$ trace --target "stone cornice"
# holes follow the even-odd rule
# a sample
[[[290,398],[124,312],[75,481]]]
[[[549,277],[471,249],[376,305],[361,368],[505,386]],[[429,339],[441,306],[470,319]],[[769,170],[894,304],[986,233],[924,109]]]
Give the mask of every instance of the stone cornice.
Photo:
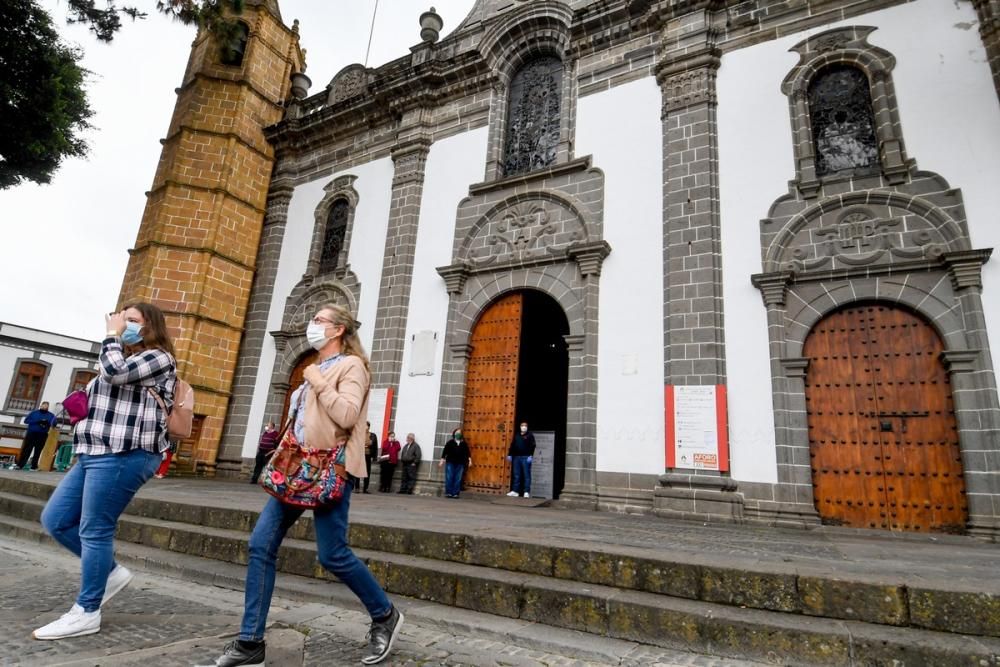
[[[592,156],[588,155],[544,168],[531,171],[526,173],[471,185],[469,189],[469,196],[477,196],[497,190],[520,187],[538,181],[546,180],[578,171],[584,171],[592,167]]]
[[[972,287],[982,288],[982,267],[989,259],[992,253],[992,248],[975,250],[948,252],[943,254],[942,261],[948,269],[953,286],[956,291]]]
[[[751,276],[751,282],[755,287],[761,291],[765,306],[778,305],[784,305],[788,287],[794,274],[790,271],[780,271],[776,272],[755,274]]]
[[[941,353],[940,357],[945,366],[946,370],[951,374],[955,373],[972,372],[977,370],[977,362],[980,357],[981,350],[975,349],[969,349],[965,350],[949,350]]]

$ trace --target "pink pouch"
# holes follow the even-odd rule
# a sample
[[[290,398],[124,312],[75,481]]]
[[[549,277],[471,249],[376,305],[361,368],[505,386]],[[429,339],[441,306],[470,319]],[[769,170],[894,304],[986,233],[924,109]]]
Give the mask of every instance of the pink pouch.
[[[71,426],[87,417],[89,413],[88,396],[85,390],[77,390],[68,395],[63,401],[63,408],[69,416]]]

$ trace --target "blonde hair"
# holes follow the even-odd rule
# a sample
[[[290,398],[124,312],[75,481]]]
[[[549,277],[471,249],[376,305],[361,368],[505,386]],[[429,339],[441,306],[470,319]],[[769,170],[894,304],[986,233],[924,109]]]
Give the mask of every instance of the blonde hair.
[[[329,303],[321,306],[320,311],[329,311],[332,315],[331,319],[335,325],[340,325],[345,327],[341,343],[341,350],[343,354],[357,356],[362,360],[366,369],[370,372],[369,360],[357,333],[358,324],[348,309],[338,304]]]

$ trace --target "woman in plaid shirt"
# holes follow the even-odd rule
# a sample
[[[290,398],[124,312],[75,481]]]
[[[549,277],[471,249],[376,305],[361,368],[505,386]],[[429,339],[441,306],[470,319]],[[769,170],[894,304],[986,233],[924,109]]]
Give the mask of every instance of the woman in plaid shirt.
[[[89,415],[74,426],[74,449],[79,459],[54,492],[41,515],[42,525],[56,540],[81,559],[81,588],[72,610],[33,633],[35,639],[58,639],[96,633],[100,631],[101,607],[130,582],[132,575],[124,566],[114,563],[113,542],[117,521],[135,494],[155,472],[168,445],[166,416],[151,392],[156,392],[170,409],[176,382],[176,363],[162,310],[150,304],[138,303],[106,317],[107,331],[99,358],[101,373],[88,387]]]

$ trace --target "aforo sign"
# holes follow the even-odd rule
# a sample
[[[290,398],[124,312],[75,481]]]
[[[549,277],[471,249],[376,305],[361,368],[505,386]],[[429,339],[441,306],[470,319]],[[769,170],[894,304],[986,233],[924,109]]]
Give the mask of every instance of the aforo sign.
[[[666,433],[665,444],[667,468],[697,469],[719,471],[728,471],[729,465],[726,393],[725,385],[666,385],[665,390],[665,415]]]

